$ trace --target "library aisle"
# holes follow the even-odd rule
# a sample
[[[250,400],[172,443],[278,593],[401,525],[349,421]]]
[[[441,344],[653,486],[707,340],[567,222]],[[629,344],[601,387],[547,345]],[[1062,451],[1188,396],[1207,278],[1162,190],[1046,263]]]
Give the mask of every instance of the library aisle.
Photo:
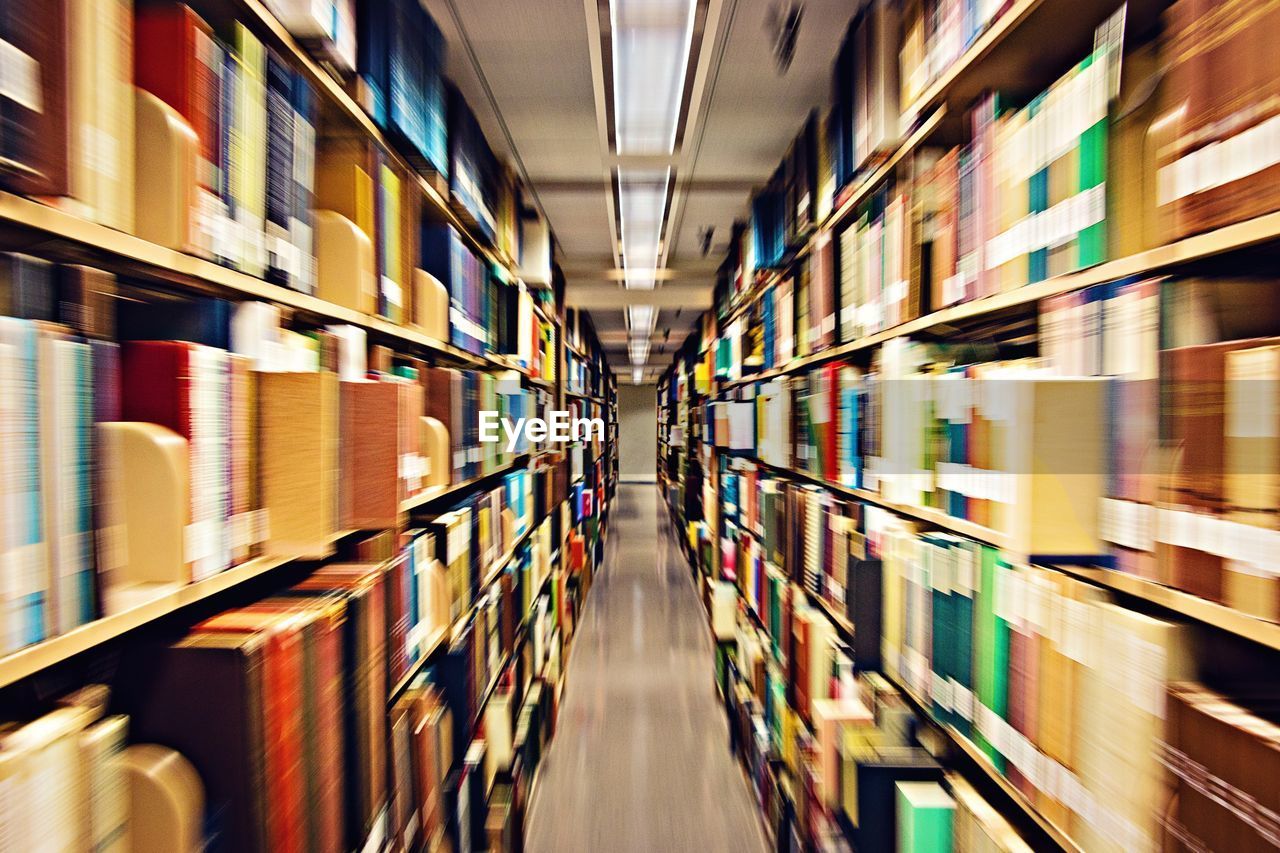
[[[605,562],[585,609],[566,674],[566,689],[553,746],[544,760],[527,823],[529,850],[535,853],[610,850],[764,851],[766,847],[755,807],[729,749],[725,717],[711,677],[713,648],[706,618],[695,591],[688,566],[675,543],[654,487],[635,484],[619,486],[612,537],[606,547]]]

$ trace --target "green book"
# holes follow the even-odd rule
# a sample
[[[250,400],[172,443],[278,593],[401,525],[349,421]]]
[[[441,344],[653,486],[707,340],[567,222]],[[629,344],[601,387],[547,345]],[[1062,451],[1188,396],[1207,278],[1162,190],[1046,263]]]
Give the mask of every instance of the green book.
[[[959,540],[953,550],[954,561],[951,579],[951,614],[954,636],[950,665],[952,716],[950,721],[962,734],[972,737],[973,699],[974,614],[975,610],[974,591],[978,566],[981,558],[979,544],[969,540]]]
[[[1098,109],[1100,118],[1083,132],[1079,141],[1079,190],[1083,192],[1097,188],[1097,193],[1105,193],[1109,120],[1105,102],[1107,91],[1105,86],[1094,86],[1092,96],[1105,99]],[[1078,236],[1078,268],[1088,267],[1106,260],[1106,223],[1105,218],[1082,229]],[[1109,47],[1105,46],[1099,48],[1078,66],[1077,73],[1085,73],[1094,63],[1103,64],[1108,62]],[[1105,196],[1100,195],[1096,203],[1105,211]]]
[[[936,782],[897,782],[896,788],[897,850],[901,853],[942,853],[952,850],[952,832],[955,803],[951,796]]]
[[[997,577],[1008,570],[1008,564],[1001,560],[998,549],[983,544],[981,550],[974,604],[975,661],[973,662],[976,681],[976,702],[1002,719],[1008,718],[1008,676],[1010,633],[1009,624],[995,612]],[[990,759],[998,771],[1004,772],[1004,758],[974,726],[974,740]],[[980,717],[979,708],[975,707],[975,723]]]

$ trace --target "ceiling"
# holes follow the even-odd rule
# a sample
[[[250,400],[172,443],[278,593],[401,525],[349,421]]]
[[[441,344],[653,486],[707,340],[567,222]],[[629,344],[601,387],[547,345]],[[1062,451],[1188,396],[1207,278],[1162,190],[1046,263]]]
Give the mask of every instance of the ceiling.
[[[666,267],[655,290],[624,290],[618,266],[613,175],[616,167],[654,167],[656,157],[619,156],[611,151],[608,124],[613,95],[606,84],[607,39],[602,48],[600,21],[609,22],[608,0],[423,0],[449,42],[447,70],[474,110],[495,152],[520,171],[555,232],[559,262],[566,275],[568,303],[589,310],[615,371],[629,373],[625,306],[645,303],[659,308],[646,378],[654,378],[710,303],[715,271],[726,252],[732,222],[745,216],[751,191],[771,175],[811,109],[828,105],[833,58],[858,3],[847,0],[806,0],[792,63],[783,74],[773,59],[773,19],[784,0],[705,0],[706,18],[690,64],[693,75],[682,142],[672,157],[660,159],[674,168],[675,184],[665,233]],[[708,252],[703,252],[703,233],[714,229]]]

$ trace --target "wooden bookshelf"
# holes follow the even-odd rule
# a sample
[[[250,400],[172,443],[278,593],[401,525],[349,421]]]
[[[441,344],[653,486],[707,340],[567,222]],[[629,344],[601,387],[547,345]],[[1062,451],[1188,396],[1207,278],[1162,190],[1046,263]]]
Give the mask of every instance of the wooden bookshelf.
[[[0,225],[25,230],[53,240],[55,244],[42,246],[42,251],[84,261],[86,253],[94,266],[184,292],[270,302],[323,322],[349,324],[363,328],[376,340],[478,369],[515,370],[524,377],[545,384],[551,383],[530,377],[528,370],[496,354],[476,355],[421,333],[416,327],[396,324],[382,317],[362,313],[209,261],[167,248],[12,193],[0,192]]]
[[[731,388],[803,371],[807,368],[874,347],[894,338],[961,324],[1011,309],[1028,306],[1049,297],[1129,277],[1159,273],[1177,266],[1207,259],[1280,239],[1280,212],[1275,212],[1084,269],[977,300],[947,307],[874,334],[791,361],[786,365],[723,383],[722,387]]]
[[[155,595],[121,611],[93,620],[70,631],[31,645],[0,658],[0,689],[162,619],[192,605],[210,600],[233,588],[270,574],[281,568],[303,562],[325,559],[331,555],[337,542],[356,531],[345,530],[332,534],[326,553],[289,556],[259,557],[220,572],[206,579],[175,588],[158,589]]]

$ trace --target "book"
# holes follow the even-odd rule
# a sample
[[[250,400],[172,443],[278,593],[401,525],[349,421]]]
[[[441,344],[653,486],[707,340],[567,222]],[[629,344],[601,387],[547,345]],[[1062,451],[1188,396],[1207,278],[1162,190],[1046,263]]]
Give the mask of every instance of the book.
[[[953,825],[956,803],[938,782],[897,782],[896,790],[897,849],[901,851],[932,851],[950,849],[953,841]]]
[[[338,530],[339,505],[338,474],[340,467],[339,444],[339,384],[335,374],[327,372],[306,373],[258,373],[258,437],[261,502],[266,528],[263,547],[266,554],[326,556],[330,551],[332,535]]]
[[[230,435],[227,430],[229,365],[226,352],[213,347],[178,341],[128,341],[121,348],[121,413],[125,420],[148,422],[170,429],[188,442],[190,504],[184,538],[184,552],[191,582],[206,578],[226,568],[230,562],[229,509],[230,503],[228,465]]]

